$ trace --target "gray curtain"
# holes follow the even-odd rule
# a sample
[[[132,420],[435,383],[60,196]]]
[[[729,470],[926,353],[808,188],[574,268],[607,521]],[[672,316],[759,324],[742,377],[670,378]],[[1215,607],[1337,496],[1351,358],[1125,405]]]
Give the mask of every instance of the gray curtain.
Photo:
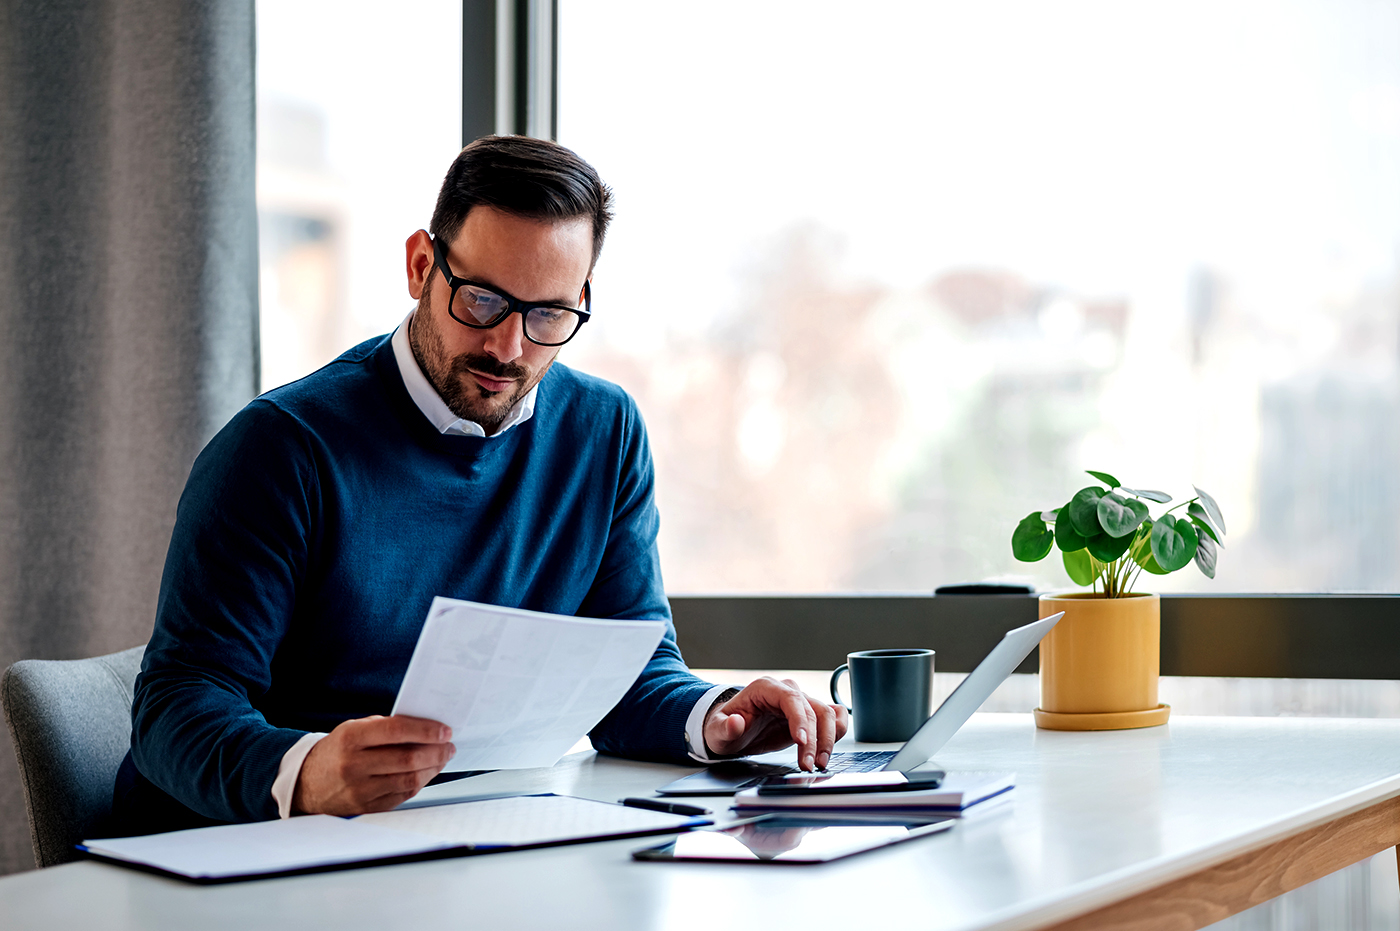
[[[77,658],[143,644],[150,634],[160,573],[180,491],[197,450],[257,391],[257,233],[254,197],[254,0],[0,0],[0,669],[21,658]],[[7,745],[0,754],[0,873],[33,866],[13,755]]]

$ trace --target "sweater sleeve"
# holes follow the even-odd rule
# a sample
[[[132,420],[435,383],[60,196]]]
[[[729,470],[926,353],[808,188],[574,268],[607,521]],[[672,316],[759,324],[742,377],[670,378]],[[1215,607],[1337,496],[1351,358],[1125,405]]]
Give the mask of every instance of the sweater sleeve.
[[[603,753],[656,761],[695,764],[688,755],[685,737],[687,720],[693,707],[713,686],[690,672],[680,653],[663,584],[657,542],[659,518],[654,499],[654,469],[645,430],[634,404],[626,407],[624,439],[620,447],[621,466],[608,541],[598,574],[578,614],[589,617],[627,619],[652,618],[665,621],[666,632],[652,659],[627,694],[589,734],[595,748]]]
[[[282,756],[305,732],[271,726],[256,708],[271,685],[271,660],[286,632],[293,612],[295,587],[306,568],[309,535],[316,524],[316,475],[304,432],[292,418],[264,400],[246,407],[211,441],[197,459],[182,496],[163,573],[154,632],[136,684],[133,708],[132,758],[146,778],[192,810],[216,820],[237,822],[275,818],[278,813],[270,792]]]

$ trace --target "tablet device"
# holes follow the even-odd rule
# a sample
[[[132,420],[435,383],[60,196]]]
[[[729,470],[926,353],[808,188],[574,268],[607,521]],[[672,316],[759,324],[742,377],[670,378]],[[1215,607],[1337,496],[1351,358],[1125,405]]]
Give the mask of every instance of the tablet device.
[[[766,819],[722,830],[693,832],[681,835],[663,845],[635,850],[632,855],[637,860],[673,860],[725,862],[805,864],[821,863],[948,830],[956,821],[955,817],[936,820],[833,824],[799,819]]]

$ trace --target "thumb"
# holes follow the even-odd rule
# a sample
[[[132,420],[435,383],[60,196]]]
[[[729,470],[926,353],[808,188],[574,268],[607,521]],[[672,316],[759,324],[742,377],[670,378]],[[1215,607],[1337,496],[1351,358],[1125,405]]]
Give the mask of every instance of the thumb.
[[[713,716],[706,726],[706,739],[711,748],[717,752],[727,752],[735,742],[741,738],[747,727],[747,722],[742,714],[726,714],[719,712]]]
[[[727,739],[734,740],[742,736],[746,729],[747,723],[743,715],[738,713],[727,715],[723,723],[724,732]]]

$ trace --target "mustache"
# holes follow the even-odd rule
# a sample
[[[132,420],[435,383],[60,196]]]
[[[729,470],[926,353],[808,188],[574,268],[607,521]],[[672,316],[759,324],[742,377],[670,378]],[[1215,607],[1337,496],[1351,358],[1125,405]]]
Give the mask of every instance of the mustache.
[[[453,358],[452,371],[454,375],[465,377],[471,369],[492,378],[504,380],[521,380],[529,376],[529,371],[523,366],[517,363],[504,363],[484,353],[467,353]]]

